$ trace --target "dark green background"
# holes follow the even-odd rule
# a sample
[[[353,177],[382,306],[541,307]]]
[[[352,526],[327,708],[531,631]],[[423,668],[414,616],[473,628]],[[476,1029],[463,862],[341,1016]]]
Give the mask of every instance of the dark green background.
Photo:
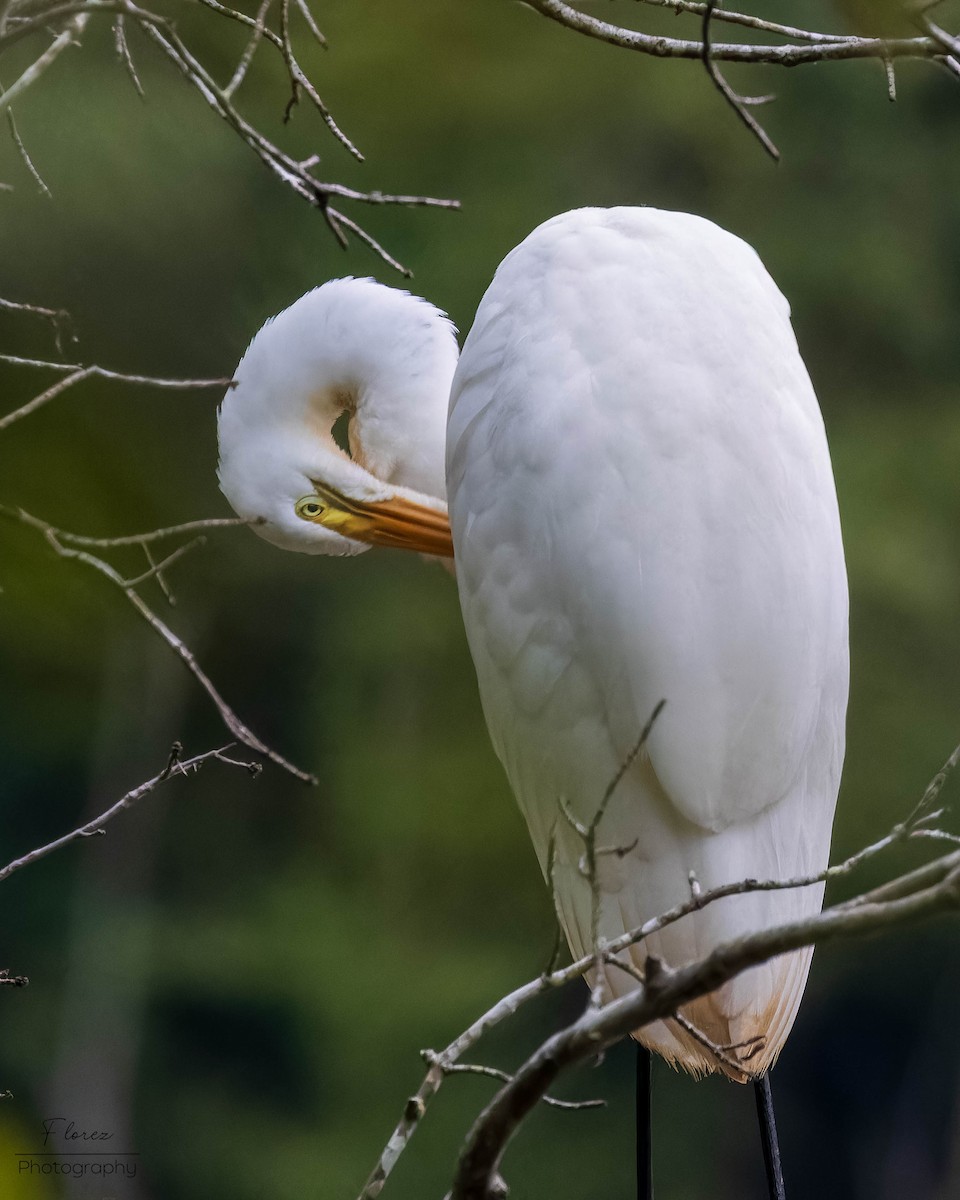
[[[493,1000],[540,969],[550,950],[553,919],[523,826],[486,737],[452,581],[441,571],[389,551],[338,562],[284,554],[240,529],[220,532],[172,574],[180,604],[168,616],[249,724],[322,779],[312,791],[271,767],[255,782],[217,765],[168,786],[98,839],[73,846],[3,883],[0,965],[32,977],[29,989],[0,992],[0,1089],[0,1196],[43,1200],[61,1191],[17,1179],[12,1152],[39,1147],[39,1120],[60,1112],[116,1133],[112,1148],[140,1151],[138,1182],[70,1191],[93,1200],[294,1200],[355,1196],[422,1070],[417,1050],[444,1045]],[[543,218],[579,204],[641,203],[686,209],[718,221],[754,244],[792,303],[796,329],[825,413],[840,494],[851,583],[853,672],[847,761],[834,846],[839,857],[885,831],[912,804],[959,734],[960,456],[960,91],[944,70],[921,63],[899,67],[900,102],[890,105],[878,62],[729,72],[742,89],[780,93],[763,117],[785,156],[775,169],[693,63],[648,60],[581,39],[506,0],[333,0],[316,8],[331,49],[302,51],[325,99],[369,159],[354,165],[304,104],[285,130],[283,74],[267,49],[239,97],[245,110],[298,155],[320,150],[329,177],[368,187],[461,197],[462,213],[350,209],[417,273],[413,287],[447,310],[463,331],[501,256]],[[142,104],[114,57],[109,25],[98,23],[17,106],[21,131],[54,196],[42,199],[9,148],[2,149],[0,209],[1,295],[70,308],[81,339],[76,355],[123,371],[227,375],[258,325],[315,283],[346,272],[399,281],[359,245],[343,254],[314,210],[278,184],[135,32],[130,38],[148,93]],[[790,1200],[946,1200],[960,1195],[958,926],[944,922],[818,953],[799,1020],[775,1075]],[[0,525],[0,806],[3,861],[63,832],[157,770],[176,736],[195,754],[225,737],[207,700],[107,583],[53,557],[33,531]],[[117,535],[228,511],[214,481],[216,395],[88,384],[0,436],[0,497],[76,531]],[[505,1163],[515,1197],[627,1198],[632,1190],[632,1051],[624,1046],[562,1085],[562,1095],[607,1097],[601,1112],[537,1112]],[[748,1200],[763,1193],[750,1091],[714,1079],[698,1085],[659,1066],[656,1079],[657,1200]],[[398,1200],[444,1195],[462,1134],[494,1086],[486,1079],[449,1080],[385,1192]],[[507,1068],[583,1001],[575,988],[525,1012],[474,1055]],[[202,12],[180,26],[225,81],[244,33]],[[50,356],[50,332],[24,317],[1,316],[2,349]],[[1,412],[28,398],[41,376],[0,364]],[[863,885],[918,859],[912,849],[863,872]],[[831,26],[829,7],[794,4],[789,17]],[[4,83],[41,48],[39,40],[3,61]],[[626,22],[641,11],[620,3],[593,10]]]

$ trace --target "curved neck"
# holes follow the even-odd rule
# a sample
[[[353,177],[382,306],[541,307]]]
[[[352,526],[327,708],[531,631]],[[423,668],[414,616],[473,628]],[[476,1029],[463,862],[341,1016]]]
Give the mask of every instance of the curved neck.
[[[345,279],[329,282],[302,297],[258,332],[236,370],[237,387],[229,401],[246,427],[263,425],[264,436],[282,426],[291,434],[308,433],[328,455],[334,448],[332,426],[345,409],[350,414],[349,441],[352,459],[382,482],[400,485],[442,500],[445,496],[444,467],[445,430],[449,393],[458,353],[454,328],[444,315],[424,301],[369,280]]]

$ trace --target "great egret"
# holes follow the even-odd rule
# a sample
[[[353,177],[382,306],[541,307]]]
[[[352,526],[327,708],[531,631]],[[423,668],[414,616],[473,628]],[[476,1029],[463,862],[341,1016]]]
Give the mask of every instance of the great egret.
[[[846,580],[836,495],[821,414],[790,325],[787,303],[748,244],[701,218],[651,209],[576,210],[545,222],[506,257],[487,291],[459,359],[451,323],[429,303],[365,279],[332,280],[305,295],[256,333],[219,412],[220,484],[234,508],[271,542],[307,553],[351,555],[381,543],[454,558],[463,616],[490,736],[523,811],[544,873],[549,865],[557,913],[575,956],[591,952],[593,895],[581,868],[582,841],[560,811],[561,800],[586,824],[660,699],[667,701],[643,754],[629,767],[603,818],[602,841],[627,851],[598,858],[599,935],[608,940],[687,898],[692,872],[703,889],[751,877],[781,878],[818,872],[826,865],[843,754],[848,675]],[[721,1058],[672,1019],[639,1030],[639,1042],[695,1075],[718,1071],[740,1081],[759,1078],[772,1066],[794,1021],[812,955],[805,949],[753,969],[683,1010],[690,1024],[726,1052]],[[704,908],[626,952],[641,971],[648,953],[677,966],[738,935],[819,910],[823,887],[739,895]],[[349,416],[349,456],[336,447],[331,428],[344,410]],[[610,968],[604,986],[615,995],[637,986],[628,973]]]

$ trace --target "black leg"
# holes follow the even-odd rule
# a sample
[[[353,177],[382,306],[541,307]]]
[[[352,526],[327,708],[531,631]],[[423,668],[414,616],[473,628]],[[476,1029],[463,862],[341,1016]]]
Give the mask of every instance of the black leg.
[[[652,1163],[652,1130],[651,1126],[652,1106],[652,1057],[650,1052],[638,1042],[637,1047],[636,1074],[636,1142],[637,1172],[637,1200],[653,1200]]]
[[[770,1200],[785,1200],[785,1193],[769,1073],[756,1080],[754,1085],[765,1169]]]

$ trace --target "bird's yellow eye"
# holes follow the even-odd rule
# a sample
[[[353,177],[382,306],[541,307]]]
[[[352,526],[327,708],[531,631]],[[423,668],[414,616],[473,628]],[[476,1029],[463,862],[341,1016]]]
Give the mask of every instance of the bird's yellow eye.
[[[296,514],[301,518],[307,520],[316,520],[322,515],[325,510],[325,505],[314,495],[301,497],[296,503],[295,508]]]

